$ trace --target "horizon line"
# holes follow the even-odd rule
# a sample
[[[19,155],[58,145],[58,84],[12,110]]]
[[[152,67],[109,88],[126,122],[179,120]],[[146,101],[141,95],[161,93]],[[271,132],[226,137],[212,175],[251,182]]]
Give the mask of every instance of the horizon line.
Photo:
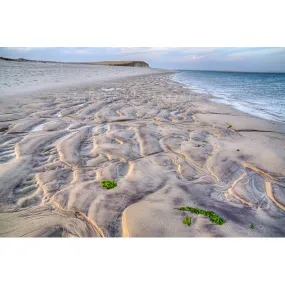
[[[176,69],[174,70],[181,71],[195,71],[212,72],[229,72],[235,73],[233,72],[240,73],[270,73],[285,74],[285,71],[254,71],[238,70],[219,70],[207,69],[209,70],[203,69]]]

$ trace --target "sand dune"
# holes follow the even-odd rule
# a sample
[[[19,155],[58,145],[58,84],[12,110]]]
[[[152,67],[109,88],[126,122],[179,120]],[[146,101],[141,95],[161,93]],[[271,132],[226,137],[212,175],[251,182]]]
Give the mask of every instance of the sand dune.
[[[285,152],[284,147],[285,125],[251,117],[227,106],[208,101],[208,96],[196,97],[181,85],[170,81],[168,74],[153,74],[144,76],[91,84],[83,88],[61,90],[57,92],[45,92],[32,96],[3,100],[1,104],[0,203],[0,236],[97,236],[114,237],[127,236],[131,237],[210,236],[285,236]],[[211,210],[223,217],[227,222],[222,225],[213,224],[206,216],[193,214],[190,228],[181,222],[186,212],[175,209],[181,206],[188,206]],[[114,179],[119,185],[110,191],[101,187],[100,180]],[[249,224],[254,224],[254,231],[249,228]]]

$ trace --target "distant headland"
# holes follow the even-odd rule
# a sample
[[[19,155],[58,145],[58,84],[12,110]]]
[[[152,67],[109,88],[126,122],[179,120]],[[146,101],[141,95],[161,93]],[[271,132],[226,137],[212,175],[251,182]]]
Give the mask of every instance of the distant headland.
[[[118,66],[122,66],[141,67],[149,67],[149,64],[143,61],[110,61],[90,62],[64,62],[50,61],[36,60],[32,60],[21,58],[15,59],[3,57],[0,57],[0,60],[10,61],[19,62],[31,62],[50,63],[56,63],[75,64],[80,64],[99,65]]]

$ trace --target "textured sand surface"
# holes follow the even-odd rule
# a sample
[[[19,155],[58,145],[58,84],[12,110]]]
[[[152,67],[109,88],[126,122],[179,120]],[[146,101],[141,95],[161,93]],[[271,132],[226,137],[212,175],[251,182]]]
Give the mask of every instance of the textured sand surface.
[[[78,64],[31,62],[21,62],[13,61],[11,62],[0,59],[0,97],[15,96],[15,94],[20,94],[25,93],[29,95],[33,92],[42,91],[43,89],[48,90],[73,86],[78,87],[80,84],[84,86],[89,83],[100,82],[106,81],[112,79],[138,75],[142,75],[161,72],[159,69],[152,69],[145,67],[128,67],[114,66],[92,65],[76,63]]]
[[[42,93],[38,95],[2,100],[0,114],[0,146],[0,236],[94,236],[117,237],[121,236],[142,237],[150,236],[154,237],[247,236],[285,236],[285,124],[254,118],[226,106],[211,102],[204,96],[193,96],[190,90],[169,80],[170,75],[153,75],[131,78],[71,89]],[[223,217],[227,222],[222,225],[212,224],[207,217],[177,210],[178,206],[188,206],[211,210]],[[119,184],[112,190],[103,189],[99,182],[104,179],[113,179]],[[181,222],[185,215],[192,216],[192,223],[190,227]],[[254,225],[254,230],[249,228],[250,223]]]

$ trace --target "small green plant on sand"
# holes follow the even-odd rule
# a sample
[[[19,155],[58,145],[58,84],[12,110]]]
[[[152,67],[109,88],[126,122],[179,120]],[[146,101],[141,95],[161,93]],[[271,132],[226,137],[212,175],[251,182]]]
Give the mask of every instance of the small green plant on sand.
[[[52,147],[48,147],[50,148],[46,148],[43,152],[44,153],[46,153],[52,150]]]
[[[191,217],[189,216],[185,216],[183,219],[183,224],[190,226],[191,224]]]
[[[101,184],[103,188],[111,189],[116,187],[117,185],[117,183],[115,181],[111,180],[103,180],[102,179]]]
[[[202,142],[207,143],[207,141],[206,140],[202,140]]]
[[[250,224],[249,228],[253,230],[254,230],[254,225],[252,224]]]
[[[227,128],[229,128],[227,129],[232,128],[232,125],[230,124],[229,123]]]
[[[209,217],[210,221],[213,223],[220,225],[224,224],[226,221],[221,217],[217,215],[212,211],[204,210],[197,208],[187,207],[183,206],[176,209],[183,211],[189,211],[196,214],[200,214]]]

